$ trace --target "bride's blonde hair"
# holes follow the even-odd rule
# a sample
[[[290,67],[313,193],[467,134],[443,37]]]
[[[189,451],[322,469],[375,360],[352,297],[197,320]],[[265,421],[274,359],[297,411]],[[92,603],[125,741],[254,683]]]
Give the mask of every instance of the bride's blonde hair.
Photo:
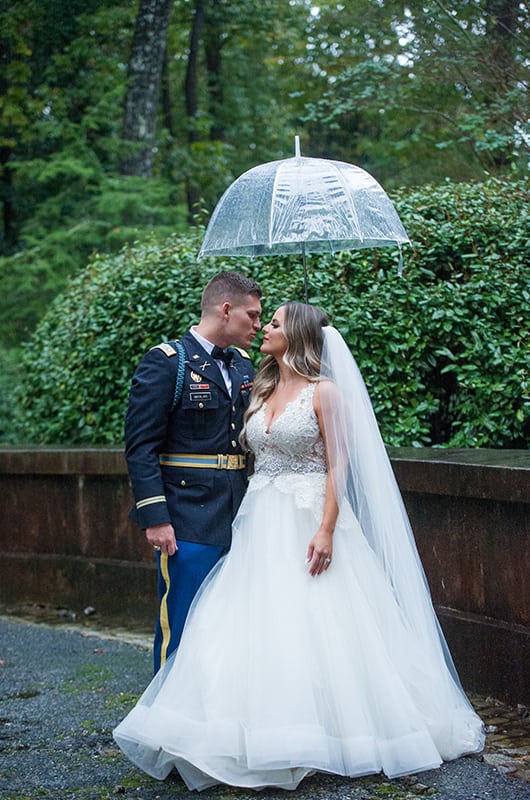
[[[319,381],[323,338],[322,328],[330,323],[325,312],[316,306],[290,301],[279,306],[285,311],[283,332],[287,342],[287,348],[282,360],[294,373],[314,382]],[[250,405],[245,415],[243,428],[240,439],[243,446],[247,448],[246,433],[246,426],[250,418],[263,404],[272,393],[279,380],[279,368],[276,359],[270,355],[266,355],[260,363],[253,385]]]

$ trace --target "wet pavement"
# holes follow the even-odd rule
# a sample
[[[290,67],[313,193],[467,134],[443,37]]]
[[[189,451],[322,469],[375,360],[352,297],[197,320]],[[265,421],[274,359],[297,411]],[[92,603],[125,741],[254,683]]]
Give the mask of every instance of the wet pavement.
[[[484,760],[505,774],[511,775],[525,781],[530,784],[530,711],[526,706],[520,705],[511,707],[492,698],[471,697],[475,709],[485,723],[487,734]]]
[[[17,616],[0,616],[0,799],[5,800],[134,800],[171,800],[192,796],[177,776],[160,783],[137,771],[116,748],[110,731],[128,711],[151,677],[151,631],[104,625],[88,612],[80,621],[66,609],[54,610],[51,615],[42,608]],[[436,800],[530,800],[530,713],[524,706],[510,707],[492,698],[470,697],[487,728],[485,753],[445,764],[439,769],[392,781],[378,775],[356,780],[321,774],[305,780],[292,794],[299,800],[414,800],[421,797]],[[285,791],[268,789],[258,793],[221,786],[200,793],[201,800],[246,800],[257,796],[271,800],[287,797]]]

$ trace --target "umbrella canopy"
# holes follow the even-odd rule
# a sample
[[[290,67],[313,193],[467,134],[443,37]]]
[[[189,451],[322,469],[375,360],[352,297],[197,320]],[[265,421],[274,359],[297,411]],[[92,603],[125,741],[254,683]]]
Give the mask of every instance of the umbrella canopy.
[[[305,253],[332,253],[343,250],[394,245],[399,247],[409,239],[392,203],[378,182],[368,172],[357,166],[339,161],[301,157],[298,137],[295,139],[295,157],[266,163],[250,169],[233,182],[220,199],[210,220],[198,258],[219,255],[264,256],[302,253],[305,262]]]

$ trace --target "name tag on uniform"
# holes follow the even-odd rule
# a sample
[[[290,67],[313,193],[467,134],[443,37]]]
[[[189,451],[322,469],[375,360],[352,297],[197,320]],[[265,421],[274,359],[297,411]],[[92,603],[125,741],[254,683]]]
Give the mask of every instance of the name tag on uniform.
[[[190,392],[190,401],[200,401],[211,400],[211,392],[199,391]]]

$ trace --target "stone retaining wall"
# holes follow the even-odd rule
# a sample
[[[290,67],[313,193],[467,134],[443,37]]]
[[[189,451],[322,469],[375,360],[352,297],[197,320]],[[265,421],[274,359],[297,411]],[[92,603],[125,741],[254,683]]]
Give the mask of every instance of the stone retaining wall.
[[[530,451],[508,451],[389,448],[392,464],[407,507],[438,614],[465,688],[516,703],[530,703],[530,591],[527,568],[530,563]],[[7,605],[28,602],[51,604],[79,610],[92,605],[106,619],[130,617],[149,625],[155,618],[156,575],[152,553],[139,530],[127,519],[131,500],[124,457],[121,449],[9,449],[0,450],[0,492],[2,511],[0,519],[0,603]]]

